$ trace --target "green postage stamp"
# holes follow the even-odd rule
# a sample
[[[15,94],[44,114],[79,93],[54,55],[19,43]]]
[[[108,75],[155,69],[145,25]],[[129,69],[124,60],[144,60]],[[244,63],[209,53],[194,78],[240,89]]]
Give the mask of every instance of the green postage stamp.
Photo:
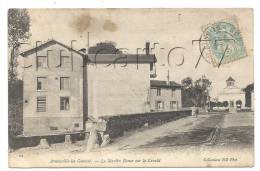
[[[247,56],[247,54],[246,50],[240,30],[235,18],[231,18],[226,20],[216,22],[212,24],[205,25],[202,29],[203,30],[202,37],[202,41],[204,45],[205,51],[209,51],[207,53],[207,61],[213,64],[213,66],[218,66],[218,67],[223,64],[226,64],[231,62],[236,61]]]

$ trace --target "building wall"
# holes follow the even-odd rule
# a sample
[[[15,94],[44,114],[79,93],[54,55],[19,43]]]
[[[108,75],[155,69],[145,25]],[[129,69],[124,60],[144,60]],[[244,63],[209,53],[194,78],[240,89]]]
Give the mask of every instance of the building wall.
[[[245,105],[245,93],[229,93],[231,94],[225,93],[227,94],[220,94],[218,98],[218,100],[222,102],[224,101],[228,101],[229,105],[230,108],[230,101],[233,101],[234,103],[234,109],[236,106],[236,102],[237,100],[241,100],[242,101],[242,105],[240,106],[244,107]]]
[[[151,90],[150,95],[151,93],[150,99],[151,109],[152,111],[156,111],[159,109],[156,109],[156,101],[160,101],[164,102],[164,109],[161,111],[166,111],[177,110],[181,108],[182,106],[181,93],[181,89],[175,89],[174,88],[173,93],[171,88],[161,88],[161,95],[159,96],[157,96],[157,89],[155,88],[151,88]],[[170,103],[171,101],[175,101],[177,102],[177,106],[172,109],[170,107]]]
[[[114,65],[106,66],[108,64],[89,64],[88,67],[88,115],[95,117],[105,116],[124,115],[143,113],[150,111],[150,107],[148,103],[149,97],[150,77],[150,64],[138,64],[138,69],[136,64],[129,64],[125,67],[122,67],[122,64],[118,64]]]
[[[41,69],[36,67],[36,54],[34,53],[24,58],[24,65],[25,67],[23,77],[24,84],[23,89],[24,89],[23,106],[23,131],[25,135],[31,135],[52,134],[82,130],[83,126],[82,122],[83,116],[83,75],[82,58],[79,54],[73,53],[73,55],[65,48],[59,45],[55,44],[38,52],[38,55],[46,55],[48,50],[50,50],[48,58],[48,68]],[[37,96],[46,96],[46,112],[37,112]],[[60,111],[60,96],[69,96],[70,106],[69,111]],[[57,66],[60,64],[60,50],[63,49],[62,55],[70,56],[70,66],[66,68],[61,68]],[[67,90],[60,90],[60,77],[70,77],[70,88]],[[37,77],[46,77],[46,90],[37,90]],[[50,130],[54,128],[58,130]]]
[[[252,91],[251,94],[251,110],[254,111],[254,91]]]

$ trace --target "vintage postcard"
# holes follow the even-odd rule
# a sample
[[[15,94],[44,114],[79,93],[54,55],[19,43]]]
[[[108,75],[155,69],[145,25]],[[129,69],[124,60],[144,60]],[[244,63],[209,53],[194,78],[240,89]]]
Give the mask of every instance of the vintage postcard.
[[[254,167],[254,77],[253,32],[253,9],[161,9],[8,9],[8,36],[9,68],[8,72],[9,98],[9,167],[206,167]]]

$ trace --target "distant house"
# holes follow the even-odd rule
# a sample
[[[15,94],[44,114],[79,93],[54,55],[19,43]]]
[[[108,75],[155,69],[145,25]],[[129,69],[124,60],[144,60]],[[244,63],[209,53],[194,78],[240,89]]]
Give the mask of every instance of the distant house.
[[[182,107],[181,92],[181,85],[173,81],[167,81],[151,80],[150,83],[151,87],[150,94],[150,100],[151,110],[154,111],[174,111],[179,109]]]
[[[218,95],[218,101],[223,102],[228,102],[228,106],[229,110],[230,110],[243,107],[245,106],[245,92],[240,88],[235,85],[235,80],[231,77],[229,77],[226,81],[226,86]]]
[[[124,115],[138,114],[150,112],[149,98],[150,84],[150,76],[154,71],[154,64],[156,61],[155,55],[149,53],[149,43],[146,44],[146,54],[87,54],[82,51],[78,51],[55,40],[50,40],[21,54],[24,58],[23,91],[23,116],[20,124],[23,126],[23,135],[28,136],[40,136],[70,133],[84,131],[84,123],[90,118],[97,118]]]

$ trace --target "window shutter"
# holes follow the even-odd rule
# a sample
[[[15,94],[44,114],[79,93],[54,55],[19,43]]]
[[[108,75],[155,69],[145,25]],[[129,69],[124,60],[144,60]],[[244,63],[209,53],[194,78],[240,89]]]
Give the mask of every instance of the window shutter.
[[[46,112],[46,97],[37,97],[37,112]]]

